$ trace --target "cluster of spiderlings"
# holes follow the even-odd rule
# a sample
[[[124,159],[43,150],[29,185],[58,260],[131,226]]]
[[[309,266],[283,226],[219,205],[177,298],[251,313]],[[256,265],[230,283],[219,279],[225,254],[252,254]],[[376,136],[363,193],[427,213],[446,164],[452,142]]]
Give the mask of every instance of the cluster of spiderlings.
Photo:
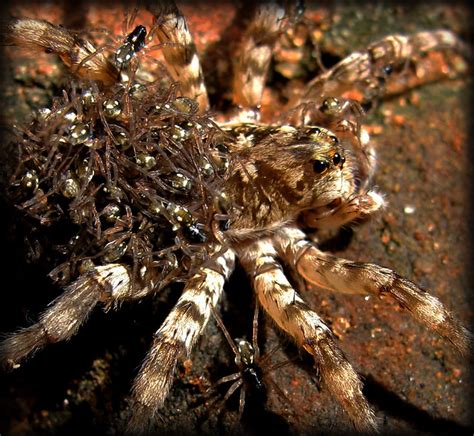
[[[93,83],[78,83],[54,101],[51,109],[40,110],[28,129],[21,131],[19,140],[20,164],[13,178],[11,192],[17,205],[26,215],[33,228],[41,227],[47,238],[41,241],[43,251],[54,252],[57,266],[50,274],[63,285],[95,266],[116,262],[131,265],[134,271],[154,271],[165,284],[168,274],[189,274],[208,257],[215,237],[213,219],[225,220],[225,194],[221,190],[229,162],[225,134],[208,117],[198,115],[195,101],[183,97],[176,97],[173,87],[163,90],[154,85],[119,84],[105,91]]]

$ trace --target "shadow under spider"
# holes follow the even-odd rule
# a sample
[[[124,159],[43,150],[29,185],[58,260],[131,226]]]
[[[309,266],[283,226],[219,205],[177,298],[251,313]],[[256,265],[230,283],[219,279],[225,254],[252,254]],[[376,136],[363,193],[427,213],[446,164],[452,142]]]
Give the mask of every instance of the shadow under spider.
[[[375,405],[382,412],[387,415],[404,421],[410,425],[413,430],[436,434],[447,434],[450,432],[460,435],[472,435],[474,432],[474,428],[460,424],[452,420],[434,417],[425,411],[403,399],[398,395],[388,390],[384,386],[369,375],[364,375],[364,393],[371,404]]]

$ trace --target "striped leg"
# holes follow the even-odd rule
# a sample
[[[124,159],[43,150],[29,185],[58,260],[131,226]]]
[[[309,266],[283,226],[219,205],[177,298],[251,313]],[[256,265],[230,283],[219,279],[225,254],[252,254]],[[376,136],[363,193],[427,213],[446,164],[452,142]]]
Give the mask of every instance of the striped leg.
[[[253,17],[246,30],[234,65],[233,96],[233,102],[239,108],[241,121],[245,121],[245,117],[257,118],[263,91],[272,54],[273,47],[283,23],[284,9],[277,4],[272,2],[257,3]]]
[[[191,34],[188,28],[186,20],[175,4],[170,0],[160,2],[151,2],[148,8],[155,17],[157,24],[156,30],[158,38],[163,45],[163,54],[170,68],[174,79],[180,82],[182,94],[197,101],[199,105],[200,112],[206,111],[209,107],[209,102],[201,66],[194,42]]]
[[[38,322],[20,330],[6,338],[0,345],[0,361],[10,367],[18,367],[20,361],[49,343],[53,343],[70,339],[85,321],[98,302],[102,302],[108,305],[130,299],[139,299],[154,291],[155,285],[152,281],[143,287],[131,286],[131,274],[129,270],[120,264],[110,264],[96,267],[91,271],[82,275],[73,283],[66,288],[65,292],[52,302],[51,306],[42,313]]]
[[[152,426],[155,420],[157,412],[164,402],[171,387],[178,358],[189,355],[194,345],[206,326],[211,314],[211,308],[216,305],[221,294],[225,281],[233,269],[235,254],[229,249],[221,256],[205,265],[187,284],[177,303],[155,335],[151,348],[143,363],[133,385],[133,402],[131,410],[132,414],[127,431],[132,432],[141,432]]]
[[[44,20],[28,19],[16,19],[11,21],[6,25],[0,28],[0,38],[2,44],[22,46],[42,51],[58,54],[66,66],[77,76],[84,79],[100,81],[106,85],[112,85],[116,83],[119,77],[118,71],[105,55],[99,51],[88,41],[80,37],[75,33],[57,25],[52,24]]]
[[[374,413],[362,393],[362,384],[358,376],[337,345],[330,330],[317,314],[308,307],[287,280],[281,267],[276,260],[277,253],[269,241],[254,242],[239,253],[242,264],[251,278],[260,303],[280,328],[289,334],[297,343],[313,356],[320,367],[322,378],[329,391],[334,395],[349,415],[358,430],[364,432],[374,431],[377,427]]]
[[[393,72],[403,72],[410,62],[419,60],[422,56],[431,51],[442,51],[451,50],[467,56],[469,52],[465,44],[456,37],[452,32],[444,30],[439,30],[428,32],[420,32],[410,36],[392,35],[370,45],[366,51],[355,52],[342,60],[334,66],[311,81],[302,96],[296,101],[291,102],[290,107],[294,107],[299,103],[314,101],[321,103],[326,97],[341,96],[347,91],[356,89],[361,92],[365,101],[369,101],[383,92],[385,83],[389,75]],[[454,72],[440,71],[425,71],[421,74],[415,74],[410,82],[402,83],[405,89],[414,87],[427,82],[439,79]],[[393,91],[400,92],[400,88]]]
[[[323,252],[304,239],[306,234],[296,229],[284,229],[275,236],[275,244],[279,254],[303,276],[308,282],[324,288],[345,293],[382,295],[388,294],[404,307],[419,321],[449,340],[461,353],[467,354],[472,347],[473,341],[472,335],[444,306],[437,298],[431,295],[407,279],[401,277],[393,271],[375,264],[349,261]]]

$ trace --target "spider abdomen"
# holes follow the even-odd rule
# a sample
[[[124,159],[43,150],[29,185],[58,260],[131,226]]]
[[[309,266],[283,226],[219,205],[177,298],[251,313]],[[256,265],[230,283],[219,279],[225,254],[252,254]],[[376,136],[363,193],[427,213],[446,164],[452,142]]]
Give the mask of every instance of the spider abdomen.
[[[250,389],[252,391],[257,395],[261,397],[265,397],[267,393],[265,384],[262,380],[262,376],[260,368],[256,365],[253,364],[244,368],[242,371],[244,381]]]

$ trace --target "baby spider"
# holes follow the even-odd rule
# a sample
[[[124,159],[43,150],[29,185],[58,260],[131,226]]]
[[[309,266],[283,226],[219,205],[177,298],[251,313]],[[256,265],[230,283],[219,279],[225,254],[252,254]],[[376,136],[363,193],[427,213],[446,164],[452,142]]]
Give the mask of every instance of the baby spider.
[[[252,325],[252,343],[244,339],[236,339],[233,341],[229,332],[225,326],[221,317],[214,307],[212,311],[214,317],[232,350],[235,356],[235,363],[240,371],[224,377],[218,380],[211,389],[213,390],[223,383],[235,382],[229,388],[222,401],[223,406],[231,396],[240,388],[239,407],[239,417],[243,415],[246,399],[246,395],[253,395],[255,400],[263,404],[266,400],[267,396],[267,389],[266,384],[269,384],[288,405],[289,401],[284,392],[273,381],[269,376],[270,373],[290,363],[290,360],[286,360],[277,364],[271,365],[270,360],[279,347],[278,345],[262,356],[260,356],[260,351],[258,345],[258,317],[259,313],[258,302],[255,306]]]
[[[119,47],[115,53],[115,62],[120,71],[129,64],[133,56],[137,53],[144,47],[145,43],[145,38],[147,33],[146,29],[143,25],[139,25],[126,37],[123,45]]]

